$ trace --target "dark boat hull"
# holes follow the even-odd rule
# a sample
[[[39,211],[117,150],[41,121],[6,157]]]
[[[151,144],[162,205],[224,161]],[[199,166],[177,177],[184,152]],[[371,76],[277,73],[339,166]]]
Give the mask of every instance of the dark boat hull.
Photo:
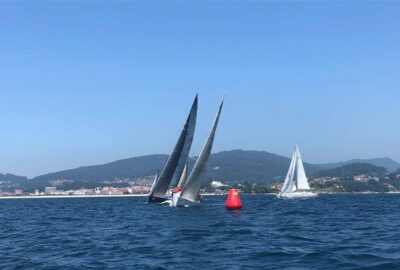
[[[169,198],[165,197],[153,196],[149,196],[148,199],[148,203],[161,203],[165,202],[169,200]]]

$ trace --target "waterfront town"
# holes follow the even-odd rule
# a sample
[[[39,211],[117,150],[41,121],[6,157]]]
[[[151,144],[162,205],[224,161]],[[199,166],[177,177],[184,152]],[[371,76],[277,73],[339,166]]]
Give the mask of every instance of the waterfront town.
[[[132,195],[143,196],[149,193],[152,183],[152,177],[145,177],[145,178],[126,181],[122,180],[115,181],[103,182],[103,186],[91,188],[83,187],[75,189],[64,189],[63,187],[72,182],[71,180],[54,180],[50,182],[52,186],[46,186],[43,190],[37,189],[29,192],[17,187],[13,192],[0,190],[0,197],[11,197],[28,196],[32,197],[67,196],[115,196]],[[349,177],[327,176],[310,178],[309,182],[312,189],[319,193],[363,192],[398,192],[400,189],[400,171],[379,176],[367,174],[362,174]],[[201,190],[201,194],[220,195],[226,194],[229,189],[233,187],[242,193],[249,194],[266,194],[277,193],[282,189],[283,179],[272,183],[251,183],[246,181],[239,183],[223,181],[210,181],[205,184]],[[120,187],[123,182],[126,186]]]
[[[33,196],[37,197],[50,196],[95,196],[93,195],[101,196],[136,195],[145,195],[149,193],[151,186],[152,182],[147,178],[132,181],[133,184],[126,187],[102,186],[102,187],[73,189],[65,190],[61,189],[62,184],[68,182],[72,182],[69,180],[55,180],[51,182],[55,185],[51,186],[44,187],[44,190],[35,189],[33,192],[27,192],[22,189],[18,188],[13,191],[15,192],[3,191],[0,190],[0,197],[6,197]],[[212,181],[207,189],[207,191],[211,189],[213,194],[224,194],[229,185],[223,183],[219,181]],[[206,193],[206,189],[201,189],[202,193]]]
[[[96,195],[100,196],[115,195],[127,195],[132,194],[143,195],[148,193],[151,186],[151,182],[148,178],[144,178],[133,181],[128,181],[125,186],[121,187],[121,181],[116,181],[104,182],[101,186],[92,188],[84,187],[73,189],[64,189],[63,187],[75,182],[71,180],[54,180],[50,181],[51,185],[47,186],[42,189],[36,189],[33,191],[26,191],[21,188],[16,188],[13,192],[0,190],[0,197],[21,196],[34,196],[38,197],[43,196],[87,196]]]

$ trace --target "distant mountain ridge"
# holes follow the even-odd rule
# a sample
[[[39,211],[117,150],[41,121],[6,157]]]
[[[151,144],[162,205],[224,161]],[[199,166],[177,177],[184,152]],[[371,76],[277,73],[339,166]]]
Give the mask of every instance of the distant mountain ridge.
[[[119,178],[124,179],[122,178],[142,177],[152,175],[162,168],[168,159],[168,155],[162,154],[157,154],[153,155],[149,155],[124,159],[105,164],[81,167],[43,175],[33,178],[34,181],[45,181],[59,179],[82,181],[92,180],[103,181]]]
[[[342,166],[330,169],[320,171],[316,173],[316,176],[323,177],[351,177],[359,175],[380,176],[382,176],[388,172],[388,170],[384,167],[382,167],[374,165],[367,163],[350,163],[352,164],[347,164]]]
[[[16,176],[9,174],[0,174],[0,180],[7,177],[8,181],[14,182],[24,188],[32,189],[39,188],[50,185],[49,181],[56,180],[70,180],[82,183],[92,183],[91,186],[104,181],[109,181],[117,179],[128,179],[140,178],[153,175],[158,171],[162,170],[168,158],[167,154],[156,154],[124,159],[104,164],[98,165],[81,167],[42,175],[29,180],[25,177]],[[290,163],[290,158],[263,151],[231,150],[212,154],[209,161],[206,174],[207,180],[220,180],[226,182],[237,182],[270,183],[276,181],[282,180],[286,174]],[[313,164],[305,163],[305,168],[308,176],[312,176],[322,170],[330,169],[346,165],[352,163],[367,163],[377,166],[384,167],[390,171],[400,168],[400,164],[389,158],[379,158],[367,160],[357,159],[348,161],[329,164]],[[190,158],[189,163],[190,170],[196,160]]]
[[[283,178],[286,174],[291,161],[290,158],[281,156],[264,151],[230,150],[232,151],[225,151],[213,154],[210,159],[208,167],[208,176],[213,179],[222,180],[226,182],[244,182],[244,181],[260,183],[270,183]],[[308,163],[304,163],[305,168],[308,173],[312,174],[320,170],[320,168],[314,165]]]
[[[263,151],[241,150],[231,150],[212,154],[208,163],[207,173],[207,177],[216,180],[222,180],[228,182],[244,182],[242,181],[268,183],[285,176],[290,163],[290,158]],[[158,171],[162,170],[168,158],[167,154],[158,154],[124,159],[105,164],[99,165],[82,167],[43,175],[33,178],[33,181],[46,182],[50,180],[59,179],[82,181],[102,181],[115,179],[136,178],[153,175]],[[304,163],[307,174],[311,176],[317,172],[323,170],[342,166],[360,161],[392,170],[396,167],[396,162],[388,158],[364,160],[359,159],[331,164],[314,164]],[[193,167],[195,159],[189,159],[189,167]],[[390,166],[388,168],[382,164]]]
[[[10,173],[4,174],[0,173],[0,191],[2,191],[5,186],[6,188],[6,190],[13,190],[25,185],[25,184],[28,180],[28,178],[23,176],[19,176],[12,174],[8,174]]]
[[[19,176],[12,174],[8,174],[10,173],[4,174],[0,173],[0,181],[25,181],[29,178],[23,176]]]
[[[245,181],[254,182],[271,182],[277,177],[281,177],[285,175],[290,162],[289,158],[262,151],[255,151],[233,150],[212,154],[207,165],[207,177],[215,180],[222,180],[228,182],[241,182]],[[34,181],[43,183],[52,180],[96,181],[102,181],[115,179],[136,178],[153,175],[158,171],[162,170],[164,165],[168,158],[168,155],[151,155],[125,159],[101,165],[89,166],[42,175],[31,179]],[[314,173],[320,169],[312,164],[305,163],[305,169],[310,173]],[[193,167],[195,160],[190,158],[189,163],[190,170]]]
[[[363,159],[354,159],[342,162],[323,164],[314,164],[317,166],[323,169],[330,169],[344,166],[353,163],[366,163],[385,168],[389,171],[394,171],[400,168],[400,163],[390,158],[385,157],[387,158],[383,158]]]

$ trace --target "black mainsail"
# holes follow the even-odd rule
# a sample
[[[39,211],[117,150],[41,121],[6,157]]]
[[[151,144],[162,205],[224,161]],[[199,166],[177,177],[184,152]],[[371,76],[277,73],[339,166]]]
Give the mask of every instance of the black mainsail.
[[[173,178],[175,174],[181,175],[189,154],[193,139],[195,128],[197,114],[198,100],[197,94],[193,103],[188,117],[173,151],[170,156],[163,170],[156,181],[153,187],[148,196],[148,202],[163,202],[167,200],[166,194]]]

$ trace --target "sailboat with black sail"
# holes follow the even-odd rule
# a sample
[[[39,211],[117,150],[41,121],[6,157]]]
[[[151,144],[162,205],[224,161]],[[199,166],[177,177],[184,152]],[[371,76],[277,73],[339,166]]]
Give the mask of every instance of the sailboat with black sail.
[[[195,128],[197,115],[198,101],[198,96],[196,95],[195,99],[192,105],[190,112],[176,144],[173,151],[169,157],[162,171],[159,176],[155,178],[153,185],[148,195],[148,203],[162,203],[170,199],[167,192],[174,177],[175,178],[180,177],[186,164],[192,143],[194,135]]]

